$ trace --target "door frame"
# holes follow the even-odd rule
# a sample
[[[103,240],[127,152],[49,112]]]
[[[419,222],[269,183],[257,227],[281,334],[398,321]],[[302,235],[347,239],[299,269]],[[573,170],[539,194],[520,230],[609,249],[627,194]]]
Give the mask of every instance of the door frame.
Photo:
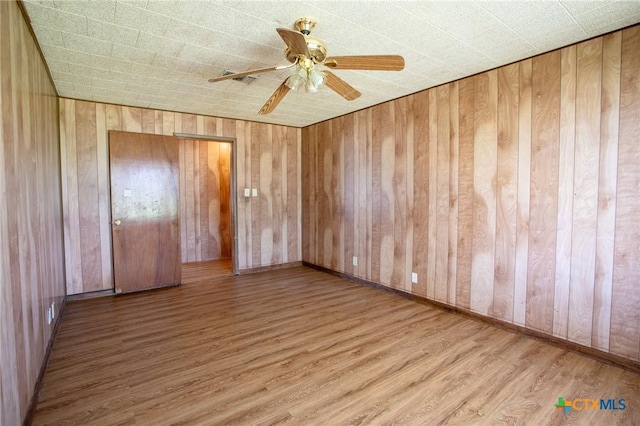
[[[231,182],[230,186],[231,206],[232,258],[233,275],[239,275],[238,258],[238,239],[237,228],[238,224],[237,211],[237,194],[236,190],[237,160],[236,150],[237,142],[237,138],[196,134],[174,132],[173,136],[179,139],[187,139],[230,144],[231,168]]]

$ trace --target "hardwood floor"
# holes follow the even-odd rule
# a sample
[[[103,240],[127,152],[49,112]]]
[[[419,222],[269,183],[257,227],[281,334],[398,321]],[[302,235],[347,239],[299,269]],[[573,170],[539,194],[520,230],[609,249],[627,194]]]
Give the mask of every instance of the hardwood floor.
[[[182,264],[182,283],[185,284],[203,281],[216,277],[229,276],[233,274],[233,266],[231,258],[221,259],[195,262],[185,263]]]
[[[213,278],[206,285],[192,284],[129,295],[69,302],[50,358],[33,424],[129,425],[296,424],[603,424],[640,425],[640,375],[522,336],[304,267],[255,274]],[[626,410],[572,410],[565,414],[554,406],[559,398],[626,399]]]

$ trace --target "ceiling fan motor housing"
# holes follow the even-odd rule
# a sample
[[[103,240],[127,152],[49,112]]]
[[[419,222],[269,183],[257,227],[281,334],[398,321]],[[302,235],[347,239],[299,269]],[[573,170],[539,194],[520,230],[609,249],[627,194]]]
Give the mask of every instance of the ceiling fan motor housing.
[[[305,39],[310,57],[306,59],[310,59],[315,63],[321,63],[325,60],[327,52],[326,46],[323,41],[309,36],[311,31],[316,25],[315,21],[308,17],[304,17],[297,20],[294,24],[294,28],[305,36]],[[297,60],[303,61],[303,58],[299,58],[296,54],[292,53],[288,46],[285,50],[285,56],[289,62],[293,63]]]

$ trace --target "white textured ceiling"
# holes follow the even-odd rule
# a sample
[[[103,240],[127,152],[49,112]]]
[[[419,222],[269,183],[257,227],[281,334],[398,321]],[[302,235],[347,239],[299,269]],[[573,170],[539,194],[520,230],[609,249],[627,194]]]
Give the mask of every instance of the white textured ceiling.
[[[583,40],[640,22],[640,1],[409,1],[183,1],[133,0],[51,1],[23,0],[60,96],[64,97],[297,126],[305,126]],[[271,115],[261,116],[256,113],[291,71],[285,70],[261,74],[250,84],[231,80],[210,84],[207,79],[221,75],[226,68],[238,72],[254,68],[288,64],[283,55],[284,44],[276,32],[277,27],[291,28],[296,19],[309,16],[318,21],[312,35],[326,42],[329,56],[367,54],[399,54],[405,57],[406,68],[399,72],[363,71],[334,71],[363,94],[358,100],[348,102],[326,87],[316,93],[290,92]]]

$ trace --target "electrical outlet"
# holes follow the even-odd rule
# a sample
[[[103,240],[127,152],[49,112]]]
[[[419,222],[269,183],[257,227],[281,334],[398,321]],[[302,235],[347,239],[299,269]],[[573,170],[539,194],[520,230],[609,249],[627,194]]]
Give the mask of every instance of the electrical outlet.
[[[251,196],[251,192],[250,188],[244,188],[244,197],[249,197]]]
[[[358,258],[355,256],[353,256],[352,261],[353,266],[357,266],[358,264]]]
[[[55,319],[56,312],[55,311],[55,302],[52,302],[51,307],[51,315],[52,319]]]
[[[51,312],[51,308],[49,307],[47,310],[47,323],[50,324],[51,324],[52,320]]]
[[[418,281],[418,274],[416,272],[412,272],[411,277],[411,282],[413,283],[417,283]]]

